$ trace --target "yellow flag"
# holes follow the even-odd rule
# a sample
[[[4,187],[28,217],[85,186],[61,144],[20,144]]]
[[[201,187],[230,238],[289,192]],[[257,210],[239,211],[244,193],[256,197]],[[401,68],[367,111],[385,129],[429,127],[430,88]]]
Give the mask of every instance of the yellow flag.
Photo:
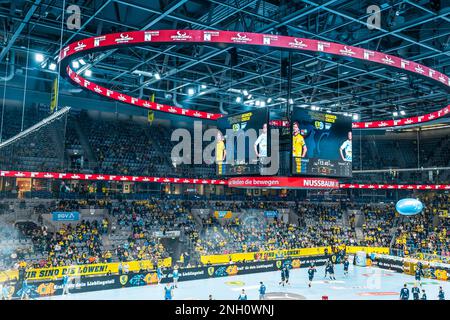
[[[148,113],[148,121],[150,124],[151,126],[154,120],[154,112],[151,110],[149,110]]]
[[[155,100],[155,93],[152,93],[151,98],[151,102],[153,102],[154,104]]]
[[[55,110],[57,106],[58,85],[58,81],[56,77],[53,83],[50,106],[50,113],[53,113]]]

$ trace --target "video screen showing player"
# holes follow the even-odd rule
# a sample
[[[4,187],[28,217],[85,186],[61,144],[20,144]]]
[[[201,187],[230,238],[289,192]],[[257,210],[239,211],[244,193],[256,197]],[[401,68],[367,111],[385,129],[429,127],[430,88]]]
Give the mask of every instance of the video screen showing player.
[[[219,133],[217,135],[216,144],[216,153],[217,175],[244,175],[261,174],[261,164],[268,155],[269,142],[268,135],[268,108],[262,108],[256,110],[234,115],[223,117],[217,120]]]
[[[352,177],[352,143],[351,118],[340,115],[325,113],[299,108],[294,108],[291,121],[292,143],[292,159],[291,168],[293,174],[302,175],[328,176],[335,177]]]

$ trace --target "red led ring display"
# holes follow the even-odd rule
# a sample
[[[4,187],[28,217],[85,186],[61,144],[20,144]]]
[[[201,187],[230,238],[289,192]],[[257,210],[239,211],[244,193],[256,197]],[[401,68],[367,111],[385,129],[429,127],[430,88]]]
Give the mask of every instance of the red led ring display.
[[[221,114],[204,112],[151,102],[124,94],[101,86],[79,75],[70,66],[70,60],[87,53],[121,47],[166,44],[223,44],[261,46],[282,49],[314,52],[347,57],[381,65],[428,78],[450,89],[450,78],[442,73],[415,62],[379,52],[342,44],[313,39],[291,37],[287,36],[229,31],[193,30],[146,30],[108,34],[84,39],[73,43],[64,48],[59,55],[59,61],[62,65],[61,72],[78,85],[99,95],[131,105],[148,109],[184,116],[213,120],[220,118]],[[438,119],[450,113],[450,105],[437,111],[423,115],[401,119],[364,122],[353,122],[353,129],[389,128],[422,123]]]

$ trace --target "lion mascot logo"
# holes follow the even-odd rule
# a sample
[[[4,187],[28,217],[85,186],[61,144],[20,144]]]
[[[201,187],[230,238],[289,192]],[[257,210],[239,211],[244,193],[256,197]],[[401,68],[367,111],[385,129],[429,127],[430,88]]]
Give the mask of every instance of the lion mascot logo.
[[[121,275],[119,279],[120,282],[122,286],[126,285],[128,281],[128,275]]]

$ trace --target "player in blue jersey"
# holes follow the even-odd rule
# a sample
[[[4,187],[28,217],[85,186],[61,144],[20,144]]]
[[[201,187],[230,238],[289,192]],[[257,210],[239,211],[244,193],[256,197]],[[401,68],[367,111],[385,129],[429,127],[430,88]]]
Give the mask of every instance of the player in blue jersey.
[[[332,280],[336,280],[335,276],[334,275],[334,267],[332,262],[330,261],[329,261],[326,267],[326,274],[328,273],[331,281]]]
[[[311,264],[311,265],[308,270],[308,274],[309,282],[308,286],[310,287],[312,286],[312,282],[315,274],[317,271],[314,265],[315,264]]]
[[[410,293],[408,287],[407,289],[407,284],[404,284],[404,287],[401,289],[400,294],[400,300],[409,300],[409,297]]]
[[[418,281],[420,286],[422,285],[421,281],[421,277],[424,275],[423,272],[422,268],[418,266],[417,266],[415,270],[415,280]]]
[[[286,281],[285,276],[284,268],[285,267],[281,268],[281,281],[279,282],[279,286],[280,285],[284,286],[285,284],[285,279]]]
[[[174,287],[177,288],[178,288],[177,283],[178,285],[178,280],[180,275],[179,274],[179,270],[177,266],[175,266],[173,270],[172,276],[173,276]]]
[[[173,296],[173,289],[174,289],[173,285],[167,284],[166,285],[164,288],[164,299],[167,300],[172,300]]]
[[[2,288],[1,293],[2,297],[1,295],[1,300],[9,300],[10,291],[10,287],[8,282],[4,282]]]
[[[441,300],[445,300],[445,294],[443,290],[442,286],[439,287],[438,299]]]
[[[264,282],[260,282],[259,295],[259,300],[263,300],[265,299],[266,287],[263,283]]]
[[[63,290],[62,295],[70,294],[69,293],[69,278],[67,274],[63,276],[62,281]]]
[[[242,289],[242,291],[238,298],[238,300],[248,300],[247,294],[246,294],[244,289]]]
[[[290,270],[290,265],[285,265],[284,270],[285,277],[285,281],[286,285],[289,285],[289,280],[290,272],[289,268]]]
[[[157,268],[157,274],[158,284],[160,284],[163,277],[163,272],[161,267],[159,265]]]
[[[427,296],[425,291],[423,288],[422,293],[421,301],[422,300],[427,300]]]
[[[349,267],[349,262],[347,258],[346,257],[343,264],[344,268],[344,275],[346,276],[348,275]]]
[[[413,288],[412,287],[411,292],[413,296],[413,300],[420,300],[420,290],[417,286],[417,284],[415,284]]]

